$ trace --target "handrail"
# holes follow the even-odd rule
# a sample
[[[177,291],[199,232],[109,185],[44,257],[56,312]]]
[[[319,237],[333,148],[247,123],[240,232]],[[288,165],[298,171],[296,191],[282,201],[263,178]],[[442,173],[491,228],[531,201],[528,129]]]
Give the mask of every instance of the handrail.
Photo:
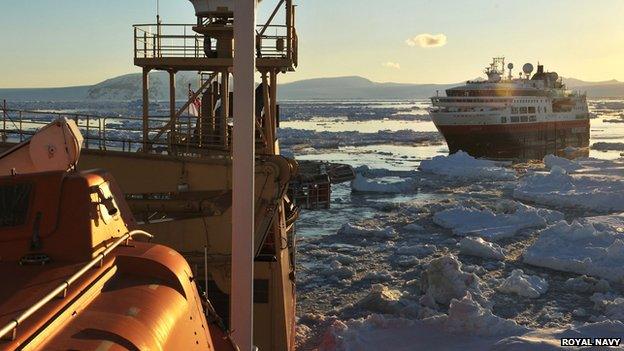
[[[134,36],[134,59],[187,58],[205,58],[204,36],[193,31],[194,25],[184,24],[142,24],[133,26]],[[271,24],[272,17],[267,23],[256,25],[258,44],[259,57],[268,58],[290,58],[294,44],[292,44],[294,29],[285,24]],[[283,49],[278,50],[276,41],[283,40],[286,45]],[[216,50],[216,43],[211,43],[211,49]],[[268,33],[270,29],[275,29],[275,33]],[[279,4],[283,4],[286,0],[281,0]],[[279,5],[276,10],[280,9]],[[271,15],[275,16],[275,12]]]
[[[15,340],[17,326],[43,307],[46,304],[53,299],[61,294],[65,298],[68,287],[83,275],[91,268],[102,261],[110,252],[124,242],[128,240],[135,235],[144,235],[150,237],[154,237],[150,234],[141,230],[133,230],[120,237],[104,250],[104,251],[94,258],[81,269],[36,303],[11,321],[0,330],[0,339],[5,337],[8,333],[12,332],[11,340]]]

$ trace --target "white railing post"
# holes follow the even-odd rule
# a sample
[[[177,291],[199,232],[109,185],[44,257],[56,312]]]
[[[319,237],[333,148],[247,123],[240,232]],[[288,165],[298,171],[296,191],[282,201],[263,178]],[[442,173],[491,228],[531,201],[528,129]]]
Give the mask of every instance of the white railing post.
[[[255,138],[254,108],[255,90],[254,84],[255,68],[255,38],[256,0],[236,0],[234,10],[235,25],[234,30],[235,49],[234,56],[234,80],[233,175],[232,230],[231,283],[230,308],[232,337],[242,351],[251,351],[253,346],[253,300],[254,212]]]

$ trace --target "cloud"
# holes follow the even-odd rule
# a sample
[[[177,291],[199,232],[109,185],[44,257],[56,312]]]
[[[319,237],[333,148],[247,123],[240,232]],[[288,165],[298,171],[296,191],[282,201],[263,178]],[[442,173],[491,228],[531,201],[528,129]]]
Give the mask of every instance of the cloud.
[[[382,62],[382,66],[388,68],[396,69],[399,70],[401,68],[399,63],[390,61],[388,61],[383,63]]]
[[[446,35],[440,33],[440,34],[433,35],[428,33],[423,33],[415,36],[406,40],[406,44],[412,47],[419,46],[425,48],[435,47],[439,47],[443,46],[447,43],[447,39]]]

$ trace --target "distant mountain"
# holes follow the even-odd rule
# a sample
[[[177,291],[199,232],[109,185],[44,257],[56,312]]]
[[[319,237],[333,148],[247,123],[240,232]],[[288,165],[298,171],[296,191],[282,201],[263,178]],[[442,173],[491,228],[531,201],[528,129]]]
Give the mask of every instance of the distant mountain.
[[[402,99],[425,98],[435,95],[438,90],[441,94],[445,89],[462,83],[450,84],[423,84],[381,83],[357,76],[309,79],[283,84],[278,87],[280,100],[375,99]],[[127,101],[140,100],[142,82],[140,73],[133,73],[112,78],[91,86],[52,88],[0,89],[0,100],[5,99],[9,101],[80,101],[86,100],[97,101]],[[564,78],[564,82],[572,89],[587,92],[589,97],[624,97],[624,83],[614,80],[599,82],[588,82],[572,78]],[[150,100],[169,100],[168,74],[164,72],[152,72],[150,76]],[[197,89],[197,76],[195,72],[180,72],[176,76],[177,99],[181,100],[187,97],[189,83],[193,89]]]
[[[564,77],[562,78],[565,84],[570,88],[582,87],[595,86],[607,86],[611,85],[624,84],[614,79],[606,81],[594,82],[588,82],[573,78],[566,78]]]
[[[106,80],[90,87],[87,92],[87,99],[112,101],[123,100],[138,100],[142,99],[142,73],[134,73],[120,76]],[[150,88],[150,100],[169,100],[169,76],[167,72],[153,72],[149,74]],[[176,93],[178,99],[183,99],[188,97],[188,86],[195,90],[198,86],[198,78],[196,72],[179,72],[175,77]]]
[[[303,80],[280,85],[278,92],[280,99],[291,100],[316,99],[395,99],[426,98],[435,95],[436,90],[442,91],[447,88],[457,84],[413,84],[391,83],[377,83],[365,78],[354,76],[347,77],[322,78]]]

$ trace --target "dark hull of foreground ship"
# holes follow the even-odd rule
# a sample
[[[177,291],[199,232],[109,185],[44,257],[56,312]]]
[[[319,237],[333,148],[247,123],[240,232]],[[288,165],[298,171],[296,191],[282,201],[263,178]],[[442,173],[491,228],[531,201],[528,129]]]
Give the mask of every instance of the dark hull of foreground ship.
[[[482,157],[500,159],[541,159],[548,154],[564,155],[566,147],[582,148],[574,156],[587,156],[590,136],[590,127],[589,120],[582,120],[513,124],[481,125],[437,125],[438,129],[447,142],[450,154],[460,150],[464,151],[475,157]]]

